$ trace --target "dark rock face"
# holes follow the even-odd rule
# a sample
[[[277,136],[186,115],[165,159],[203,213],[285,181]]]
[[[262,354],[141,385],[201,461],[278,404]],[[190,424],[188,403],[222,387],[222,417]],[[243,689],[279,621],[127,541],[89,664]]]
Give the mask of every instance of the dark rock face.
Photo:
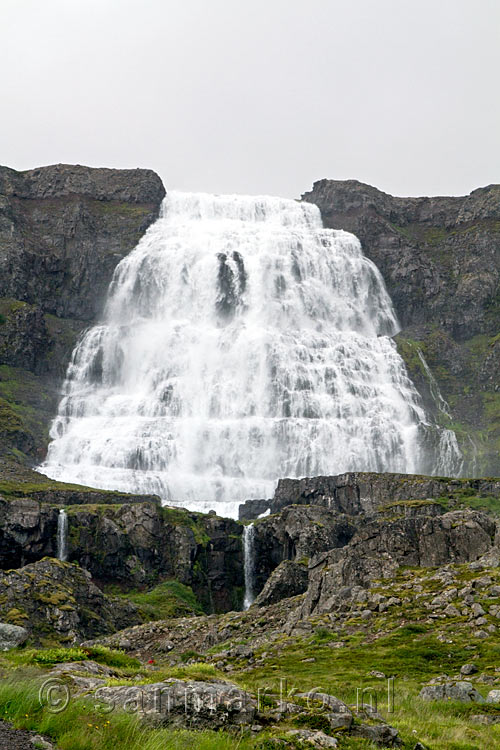
[[[274,603],[286,598],[304,593],[307,589],[308,583],[308,571],[306,565],[293,562],[289,560],[283,560],[274,570],[269,577],[260,593],[255,600],[254,605],[259,606],[266,606]]]
[[[50,345],[50,337],[43,312],[38,306],[11,300],[2,300],[0,308],[4,321],[0,328],[0,365],[6,365],[23,368],[36,373],[40,362]]]
[[[493,185],[476,190],[466,197],[408,198],[394,197],[355,180],[342,181],[322,180],[315,183],[312,190],[302,196],[303,200],[314,203],[319,207],[326,226],[351,231],[360,239],[365,253],[381,270],[403,326],[427,323],[437,321],[451,335],[460,339],[469,338],[478,333],[497,332],[487,310],[495,298],[500,278],[500,185]],[[452,260],[452,268],[448,268],[448,259]]]
[[[3,269],[0,285],[0,297],[8,297],[39,305],[43,311],[64,318],[91,320],[101,311],[104,295],[117,262],[132,249],[149,225],[156,219],[165,191],[159,177],[150,170],[128,170],[94,169],[82,166],[55,165],[20,173],[0,167],[0,258]]]
[[[223,611],[239,608],[243,581],[243,569],[241,539],[242,527],[234,521],[175,509],[162,508],[146,503],[138,505],[122,505],[104,508],[97,512],[85,506],[72,508],[68,516],[69,542],[69,559],[79,561],[97,580],[109,582],[116,581],[126,585],[153,585],[160,579],[173,578],[191,587],[207,611]]]
[[[498,533],[495,521],[486,514],[466,507],[472,497],[500,498],[500,481],[493,479],[451,479],[413,475],[352,472],[338,476],[280,480],[273,499],[267,502],[271,515],[258,519],[254,525],[254,561],[255,591],[259,593],[256,602],[262,606],[307,590],[308,614],[314,611],[320,599],[328,600],[342,587],[367,586],[373,579],[391,577],[401,565],[425,567],[472,561],[496,549]],[[301,563],[309,565],[309,581],[307,587],[298,574]],[[245,514],[250,514],[252,506],[250,500],[242,507]],[[260,513],[262,508],[260,500],[255,502]],[[288,567],[283,561],[291,561]]]
[[[361,241],[364,252],[381,271],[403,328],[396,340],[401,354],[429,412],[441,423],[449,424],[440,410],[429,377],[418,356],[418,350],[423,354],[444,397],[449,403],[453,423],[458,426],[458,435],[466,460],[465,473],[469,475],[498,475],[500,471],[500,406],[498,402],[500,359],[497,337],[500,327],[500,185],[479,188],[466,197],[409,198],[394,197],[357,181],[319,180],[302,198],[319,206],[325,226],[354,232]]]
[[[27,498],[14,499],[10,501],[0,497],[0,569],[22,567],[27,563],[34,562],[46,556],[55,557],[56,553],[57,510],[48,506],[42,506],[34,500]]]
[[[313,505],[322,506],[338,513],[352,515],[375,513],[384,505],[390,503],[394,505],[397,501],[420,500],[431,498],[438,498],[459,492],[469,495],[491,495],[500,498],[500,479],[455,479],[391,473],[349,472],[341,475],[296,479],[280,479],[273,498],[269,500],[250,500],[240,506],[240,518],[247,520],[267,511],[274,515],[290,505]]]
[[[135,605],[117,597],[108,597],[91,582],[89,573],[74,565],[47,558],[14,571],[0,571],[0,617],[3,621],[23,627],[37,640],[41,635],[57,637],[63,641],[70,642],[124,628],[142,622]]]
[[[56,409],[60,385],[77,337],[101,312],[106,292],[114,270],[119,261],[133,249],[142,235],[158,215],[165,191],[159,177],[150,170],[128,170],[94,169],[82,166],[55,165],[25,172],[0,167],[0,260],[2,267],[0,278],[0,458],[31,464],[44,458],[48,439],[48,426]]]
[[[68,507],[68,560],[81,564],[98,582],[117,583],[126,587],[152,586],[164,579],[175,579],[191,587],[207,611],[219,612],[240,608],[244,581],[241,540],[242,527],[236,521],[160,507],[158,502],[143,502],[148,498],[130,496],[131,502],[123,502],[125,496],[109,496],[116,504],[86,506],[83,502],[106,500],[106,493],[49,490],[45,495],[42,491],[35,492],[29,497],[8,499],[0,498],[0,568],[18,568],[47,556],[55,557],[57,550],[57,524],[59,509],[55,501],[62,505],[69,497],[76,501]]]
[[[355,533],[355,527],[349,518],[324,507],[312,505],[296,506],[292,505],[276,515],[272,515],[258,521],[254,526],[255,590],[260,592],[273,570],[284,560],[307,562],[313,556],[325,550],[345,546]]]
[[[422,516],[397,520],[393,522],[369,521],[359,527],[357,533],[346,547],[329,551],[312,560],[309,566],[309,583],[302,614],[318,613],[328,611],[343,588],[355,586],[368,586],[372,580],[392,577],[400,565],[430,567],[452,563],[462,563],[474,561],[489,551],[494,546],[496,527],[495,522],[486,514],[470,510],[449,512],[437,517]]]

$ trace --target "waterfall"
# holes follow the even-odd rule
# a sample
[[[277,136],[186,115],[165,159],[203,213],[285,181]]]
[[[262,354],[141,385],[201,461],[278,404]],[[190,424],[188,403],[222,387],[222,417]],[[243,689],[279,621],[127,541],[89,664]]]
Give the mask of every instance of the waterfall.
[[[426,374],[429,384],[430,393],[439,411],[444,414],[447,418],[451,420],[451,415],[449,406],[446,400],[443,398],[436,380],[426,361],[421,349],[417,347],[417,354]]]
[[[254,541],[255,533],[254,522],[244,526],[243,533],[244,567],[244,581],[245,585],[244,602],[243,606],[245,610],[249,608],[255,599],[254,590],[255,579],[254,558]]]
[[[464,462],[461,450],[460,450],[455,432],[447,428],[442,428],[439,432],[439,440],[433,467],[433,473],[445,476],[455,475],[460,476],[463,470]],[[451,414],[449,405],[442,395],[438,384],[420,348],[417,347],[417,354],[423,367],[429,383],[429,390],[438,410],[451,422]]]
[[[66,511],[64,509],[60,509],[58,516],[57,533],[57,559],[63,561],[67,561],[67,547],[68,525],[68,520]]]
[[[351,470],[417,472],[428,467],[422,437],[430,424],[391,336],[399,330],[392,305],[377,267],[363,255],[359,241],[350,233],[323,228],[317,206],[273,197],[221,196],[173,193],[165,198],[160,217],[114,272],[102,321],[84,334],[72,354],[45,464],[39,469],[52,478],[108,489],[159,494],[165,502],[201,511],[215,508],[219,514],[236,517],[238,504],[250,497],[272,497],[277,478],[335,474]]]

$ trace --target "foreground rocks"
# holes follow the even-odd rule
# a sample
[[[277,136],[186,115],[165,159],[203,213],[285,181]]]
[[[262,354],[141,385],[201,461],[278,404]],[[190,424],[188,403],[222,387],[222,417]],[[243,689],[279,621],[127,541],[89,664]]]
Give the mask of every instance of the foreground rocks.
[[[354,720],[353,712],[344,702],[329,694],[313,692],[294,696],[300,703],[291,703],[281,697],[268,695],[264,704],[260,697],[242,689],[234,683],[221,679],[201,680],[182,680],[171,678],[155,682],[140,682],[128,681],[122,685],[108,686],[105,680],[121,678],[112,669],[92,661],[56,665],[49,674],[54,678],[69,681],[72,696],[91,695],[100,709],[106,713],[119,709],[135,715],[143,722],[155,726],[186,727],[192,729],[250,729],[254,732],[262,731],[264,725],[274,724],[278,726],[283,722],[317,720],[321,717],[331,732],[341,730],[343,736],[350,735],[367,739],[382,747],[399,747],[402,743],[397,730],[387,724],[364,724]],[[338,747],[338,739],[323,731],[303,729],[287,729],[284,736],[321,748]],[[381,719],[374,713],[371,719]]]
[[[199,681],[184,681],[172,679],[167,681],[137,686],[131,685],[116,687],[100,687],[95,694],[96,699],[107,710],[136,707],[136,711],[144,720],[159,724],[170,724],[195,728],[206,728],[215,729],[231,726],[252,725],[256,712],[256,700],[248,693],[230,683],[218,681],[205,682]]]
[[[447,699],[464,703],[484,703],[485,701],[481,695],[473,686],[471,682],[463,681],[438,685],[425,686],[421,691],[419,695],[421,699],[429,701],[440,700],[447,700]]]

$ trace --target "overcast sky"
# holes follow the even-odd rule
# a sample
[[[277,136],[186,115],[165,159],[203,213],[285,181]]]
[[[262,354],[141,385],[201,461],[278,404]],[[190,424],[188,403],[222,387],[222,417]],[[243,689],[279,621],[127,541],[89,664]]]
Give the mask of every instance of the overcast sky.
[[[357,178],[397,195],[465,194],[476,187],[500,181],[500,2],[491,0],[136,0],[0,0],[0,163],[20,170],[57,162],[116,167],[149,167],[159,172],[167,188],[216,192],[265,193],[297,197],[322,176],[337,179]]]

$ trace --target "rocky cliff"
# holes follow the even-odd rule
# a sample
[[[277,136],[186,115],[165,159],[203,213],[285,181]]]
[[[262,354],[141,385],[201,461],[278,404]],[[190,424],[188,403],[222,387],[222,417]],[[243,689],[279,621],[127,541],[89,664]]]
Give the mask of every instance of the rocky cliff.
[[[474,476],[500,474],[500,286],[500,185],[492,185],[476,190],[464,197],[408,198],[393,197],[359,181],[319,180],[302,198],[319,206],[325,226],[354,232],[360,240],[365,253],[381,271],[403,328],[397,338],[399,349],[428,409],[440,423],[454,428],[466,458],[465,473]],[[439,390],[450,408],[440,399]]]
[[[55,557],[57,553],[57,528],[60,503],[66,503],[68,520],[67,539],[67,559],[84,567],[100,585],[114,584],[124,591],[151,588],[164,580],[175,580],[192,588],[200,603],[207,612],[218,612],[241,608],[243,594],[243,557],[241,540],[242,526],[234,521],[217,517],[213,514],[205,515],[174,508],[163,507],[140,496],[115,496],[113,505],[102,501],[113,500],[112,493],[87,492],[87,504],[82,503],[83,493],[52,489],[46,492],[36,491],[24,497],[0,497],[0,569],[15,568],[40,561],[45,556]],[[73,498],[74,504],[67,504]]]
[[[58,391],[78,334],[100,314],[113,271],[120,259],[130,252],[151,223],[156,219],[165,191],[160,178],[150,170],[128,170],[94,169],[81,166],[55,165],[23,172],[0,166],[0,260],[2,267],[0,278],[0,461],[33,463],[43,458],[46,449],[48,424],[55,411]]]

